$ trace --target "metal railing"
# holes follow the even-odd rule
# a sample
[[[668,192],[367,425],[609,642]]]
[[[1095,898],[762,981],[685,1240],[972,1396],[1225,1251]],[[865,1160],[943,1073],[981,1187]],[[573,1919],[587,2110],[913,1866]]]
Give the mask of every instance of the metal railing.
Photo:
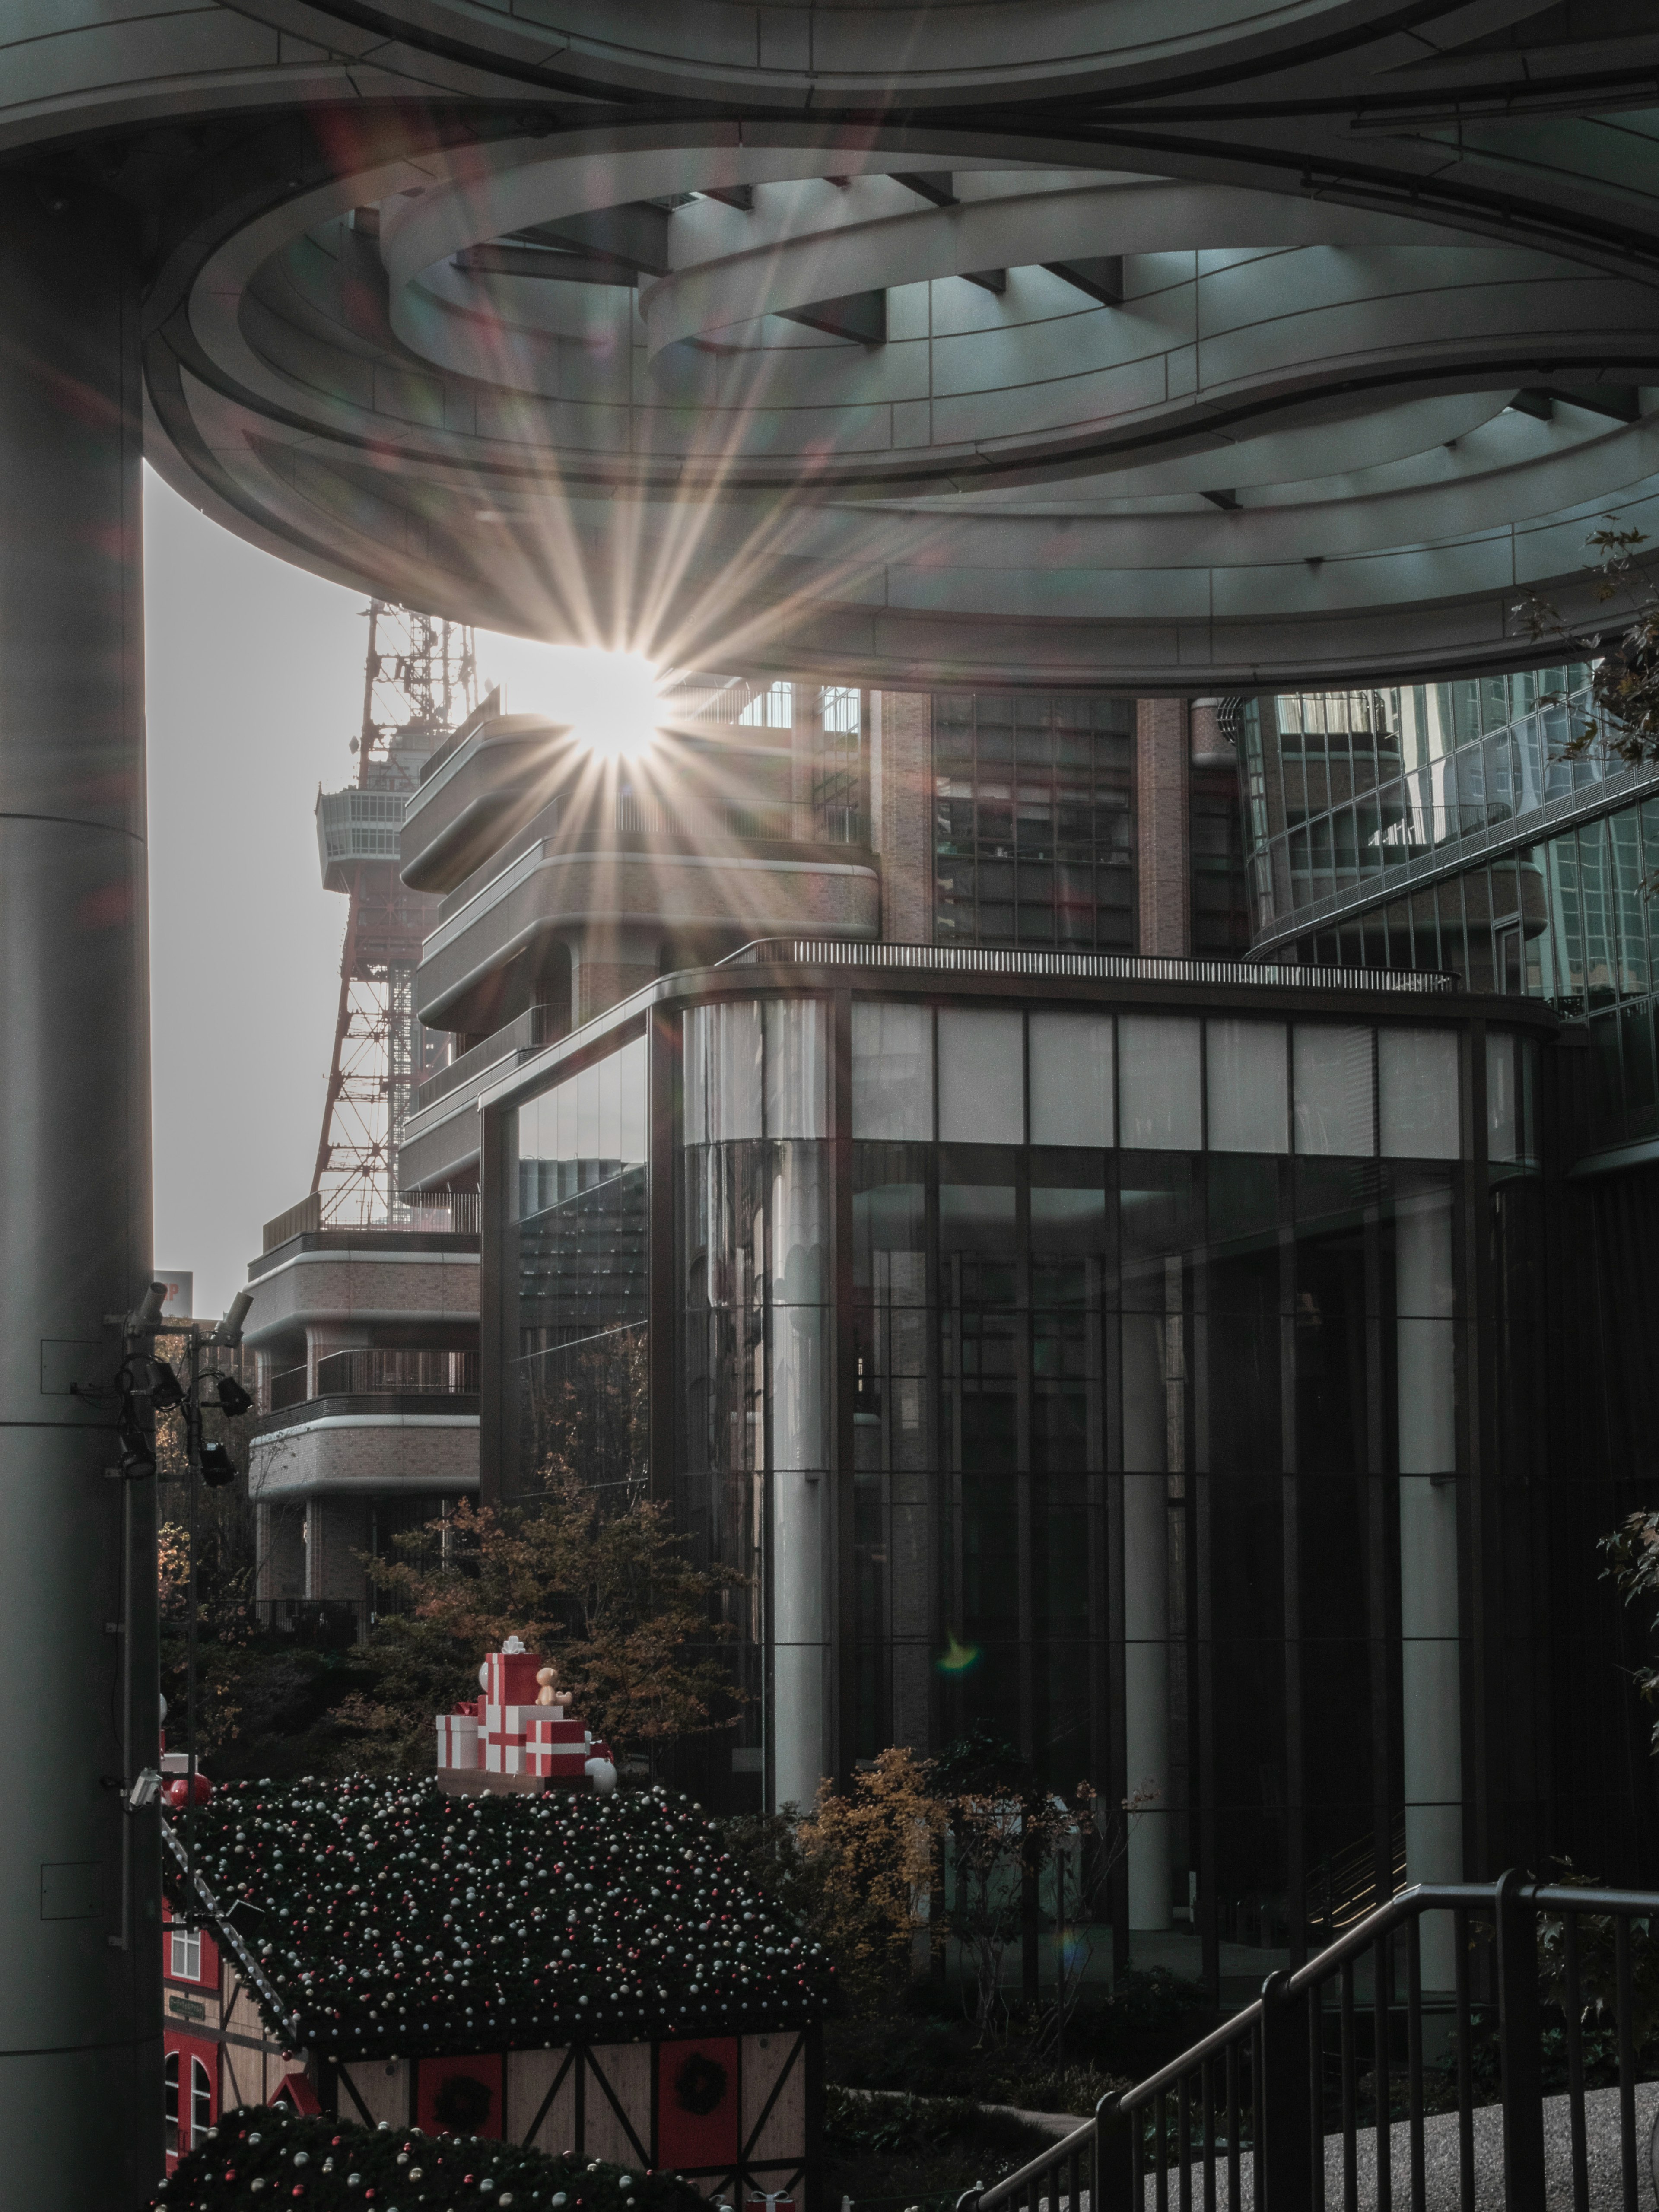
[[[718,964],[789,964],[1039,976],[1058,976],[1210,986],[1234,984],[1422,994],[1456,991],[1461,980],[1453,974],[1430,971],[1321,968],[1294,964],[1268,965],[1195,958],[904,944],[851,939],[814,940],[776,938],[751,942]]]
[[[1338,2212],[1394,2204],[1426,2212],[1428,2130],[1455,2139],[1436,2143],[1438,2206],[1455,2165],[1458,2212],[1476,2212],[1476,2076],[1497,2069],[1497,2146],[1482,2139],[1481,2166],[1501,2157],[1505,2212],[1545,2212],[1545,1992],[1565,2050],[1571,2201],[1575,2212],[1592,2212],[1586,2082],[1593,2046],[1617,2072],[1618,2204],[1634,2212],[1645,2202],[1636,2114],[1638,1941],[1659,1942],[1659,1894],[1532,1882],[1513,1871],[1492,1886],[1417,1886],[1390,1899],[1301,1968],[1270,1974],[1258,1999],[1141,2083],[1102,2100],[1094,2118],[993,2186],[965,2191],[957,2212]],[[1424,1990],[1425,1948],[1452,1986]],[[1426,1948],[1424,1919],[1436,1915]]]
[[[262,1411],[276,1412],[330,1395],[476,1395],[479,1388],[477,1351],[435,1351],[368,1347],[346,1349],[317,1359],[313,1388],[308,1364],[301,1364],[270,1376]]]

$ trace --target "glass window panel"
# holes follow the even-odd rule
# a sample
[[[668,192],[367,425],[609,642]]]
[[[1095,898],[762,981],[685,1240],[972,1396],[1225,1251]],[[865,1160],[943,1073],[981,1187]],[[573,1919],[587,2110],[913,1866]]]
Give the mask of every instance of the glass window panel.
[[[1293,1030],[1295,1149],[1299,1153],[1367,1156],[1375,1152],[1370,1031],[1350,1025],[1297,1024]]]
[[[1516,1040],[1510,1033],[1487,1032],[1486,1042],[1487,1149],[1490,1160],[1512,1163],[1522,1157],[1519,1105],[1516,1082]]]
[[[559,1085],[545,1103],[551,1107],[551,1158],[556,1160],[575,1160],[579,1156],[577,1105],[578,1091],[576,1079],[572,1079]]]
[[[852,1135],[856,1139],[931,1141],[933,1136],[933,1088],[932,1015],[925,1007],[855,1002],[852,1011]]]
[[[1389,1158],[1455,1158],[1459,1156],[1458,1040],[1451,1030],[1388,1028],[1377,1033],[1381,1154]]]
[[[578,1158],[591,1160],[601,1158],[600,1091],[599,1071],[596,1066],[582,1070],[575,1079]]]
[[[607,1160],[622,1158],[623,1153],[622,1132],[622,1054],[614,1053],[598,1065],[599,1146],[598,1156]]]
[[[1024,1142],[1023,1018],[1020,1012],[944,1008],[938,1014],[939,1095],[939,1134],[942,1142],[1017,1144]]]
[[[765,1086],[765,1131],[772,1138],[821,1139],[829,1134],[827,1006],[820,1000],[777,1000],[764,1003]]]
[[[1109,1146],[1113,1143],[1113,1028],[1110,1016],[1033,1012],[1029,1020],[1031,1141],[1037,1145]]]
[[[1208,1146],[1213,1152],[1284,1153],[1289,1150],[1288,1070],[1285,1032],[1283,1024],[1212,1018],[1206,1024],[1207,1065]]]
[[[621,1097],[619,1158],[626,1163],[644,1163],[647,1158],[648,1060],[647,1039],[642,1036],[625,1046],[615,1057],[620,1079]]]
[[[753,1001],[708,1006],[692,1010],[685,1016],[686,1142],[719,1142],[759,1136],[762,1133],[760,1006]]]
[[[1195,1019],[1156,1016],[1123,1015],[1119,1019],[1121,1141],[1127,1148],[1197,1152],[1201,1146],[1200,1023]]]

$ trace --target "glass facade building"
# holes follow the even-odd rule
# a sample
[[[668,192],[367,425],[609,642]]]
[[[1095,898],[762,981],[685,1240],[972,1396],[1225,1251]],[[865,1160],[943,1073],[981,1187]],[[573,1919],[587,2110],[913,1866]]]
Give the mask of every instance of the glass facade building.
[[[1588,668],[1579,665],[1416,690],[1280,697],[1248,702],[1240,739],[1256,951],[1327,966],[1452,971],[1474,989],[1536,997],[1575,1024],[1592,1050],[1576,1105],[1578,1143],[1598,1151],[1659,1139],[1659,1052],[1656,1040],[1653,883],[1659,872],[1659,769],[1631,769],[1604,744],[1571,758],[1565,750],[1590,715]]]
[[[726,1601],[727,1652],[747,1700],[739,1729],[687,1756],[699,1796],[731,1808],[796,1802],[893,1741],[927,1753],[981,1722],[1018,1746],[1057,1789],[1089,1777],[1109,1804],[1138,1802],[1110,1910],[1120,1960],[1171,1964],[1240,1990],[1397,1876],[1455,1878],[1510,1832],[1539,1832],[1539,1767],[1486,1697],[1483,1623],[1520,1625],[1504,1543],[1536,1504],[1525,1305],[1501,1290],[1539,1263],[1541,1042],[1556,1026],[1547,1009],[1401,975],[1359,988],[1306,969],[1218,971],[1172,982],[1170,963],[911,948],[782,947],[664,981],[530,1061],[487,1100],[484,1327],[513,1380],[483,1423],[486,1492],[528,1498],[562,1463],[667,1500],[695,1548],[744,1578]]]

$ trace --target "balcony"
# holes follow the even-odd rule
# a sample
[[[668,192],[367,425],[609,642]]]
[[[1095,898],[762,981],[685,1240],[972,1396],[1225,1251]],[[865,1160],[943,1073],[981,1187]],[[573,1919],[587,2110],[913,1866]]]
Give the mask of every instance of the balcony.
[[[290,1412],[295,1407],[341,1398],[382,1400],[403,1411],[401,1401],[409,1399],[469,1400],[468,1410],[476,1411],[478,1387],[478,1356],[476,1351],[434,1351],[369,1347],[348,1349],[328,1355],[316,1361],[314,1388],[308,1362],[272,1374],[261,1395],[260,1415],[270,1416]]]

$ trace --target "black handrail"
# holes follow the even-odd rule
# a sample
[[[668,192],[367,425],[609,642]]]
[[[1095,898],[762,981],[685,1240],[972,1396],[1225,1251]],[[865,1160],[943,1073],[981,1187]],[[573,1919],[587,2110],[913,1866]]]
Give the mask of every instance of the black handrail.
[[[1425,2017],[1449,2032],[1442,2056],[1456,2133],[1459,2212],[1475,2212],[1474,2052],[1477,2034],[1494,2025],[1506,2212],[1546,2212],[1542,2006],[1538,1942],[1542,1923],[1562,1923],[1557,1977],[1565,2034],[1573,2212],[1590,2212],[1583,2036],[1586,2021],[1609,2011],[1605,1987],[1586,2002],[1582,1940],[1586,1922],[1611,1922],[1614,1948],[1611,2013],[1617,2039],[1621,2212],[1640,2212],[1642,2153],[1636,2132],[1635,1921],[1659,1921],[1659,1893],[1534,1882],[1513,1871],[1494,1884],[1419,1884],[1395,1895],[1297,1969],[1270,1973],[1258,1998],[1130,2090],[1103,2097],[1093,2118],[992,2186],[965,2191],[957,2212],[1238,2212],[1243,2167],[1249,2160],[1255,2212],[1359,2212],[1359,2139],[1370,2136],[1376,2171],[1366,2193],[1377,2205],[1426,2206]],[[1430,1913],[1450,1916],[1451,1943],[1436,1947],[1443,1984],[1425,1992],[1423,1923]],[[1404,2124],[1406,2172],[1394,2181],[1395,2129]],[[1369,2124],[1361,2124],[1362,2056],[1369,2056]],[[1370,2003],[1362,2009],[1355,1969],[1370,1961]],[[1475,1923],[1490,1923],[1487,1940],[1474,1939]]]

